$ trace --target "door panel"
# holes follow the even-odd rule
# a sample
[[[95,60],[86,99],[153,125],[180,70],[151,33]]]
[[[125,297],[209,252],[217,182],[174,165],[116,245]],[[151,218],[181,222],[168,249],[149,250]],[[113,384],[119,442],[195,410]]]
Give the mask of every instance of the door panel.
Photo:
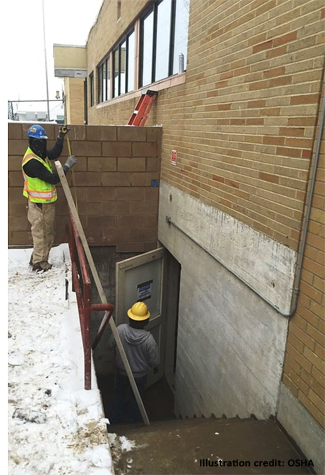
[[[145,329],[151,332],[158,345],[160,353],[160,363],[158,373],[154,374],[153,370],[149,370],[147,387],[153,384],[163,377],[164,371],[164,351],[166,327],[166,320],[162,314],[163,270],[164,272],[164,249],[160,248],[131,258],[121,261],[116,264],[116,324],[128,323],[127,311],[135,302],[140,301],[146,303],[151,314],[149,322]]]

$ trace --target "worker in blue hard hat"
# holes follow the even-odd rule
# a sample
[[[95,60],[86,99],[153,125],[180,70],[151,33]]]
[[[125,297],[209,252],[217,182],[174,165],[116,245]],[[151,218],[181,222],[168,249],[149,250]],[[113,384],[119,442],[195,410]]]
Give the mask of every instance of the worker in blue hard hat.
[[[128,324],[122,324],[116,327],[138,389],[141,397],[144,395],[147,379],[147,375],[150,368],[154,368],[154,372],[158,370],[159,360],[159,352],[157,343],[151,333],[143,328],[148,324],[150,315],[147,305],[143,302],[136,302],[127,312],[129,320]],[[113,335],[109,338],[109,348],[115,352],[117,369],[112,410],[109,418],[112,425],[121,422],[136,422],[141,420],[141,415],[120,354]]]
[[[43,127],[37,124],[29,127],[27,134],[29,145],[23,158],[22,167],[22,171],[24,179],[24,185],[23,194],[28,200],[28,220],[31,225],[31,231],[33,243],[33,250],[30,261],[33,271],[41,272],[49,270],[52,266],[48,261],[50,251],[54,241],[55,233],[55,203],[57,199],[56,185],[60,180],[58,174],[52,170],[51,160],[55,160],[60,157],[63,149],[64,138],[69,130],[66,126],[60,127],[58,136],[54,148],[47,150],[47,135]],[[63,167],[65,173],[78,162],[74,156],[69,156]]]

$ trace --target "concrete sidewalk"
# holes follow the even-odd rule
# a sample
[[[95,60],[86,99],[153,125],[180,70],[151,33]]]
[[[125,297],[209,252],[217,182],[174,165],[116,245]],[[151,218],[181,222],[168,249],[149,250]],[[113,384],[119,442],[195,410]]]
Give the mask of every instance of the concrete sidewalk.
[[[178,419],[167,421],[153,422],[150,426],[136,425],[129,425],[109,426],[109,431],[128,438],[135,446],[129,451],[121,454],[115,465],[115,474],[121,474],[143,475],[176,474],[192,475],[199,474],[225,474],[229,475],[242,474],[293,474],[307,474],[314,473],[312,465],[293,445],[274,420],[259,421],[254,419],[190,419],[184,420]]]

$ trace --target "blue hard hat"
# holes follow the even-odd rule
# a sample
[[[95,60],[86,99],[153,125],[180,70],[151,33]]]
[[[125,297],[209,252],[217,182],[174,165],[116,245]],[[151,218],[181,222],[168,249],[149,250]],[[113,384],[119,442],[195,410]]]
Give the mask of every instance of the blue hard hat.
[[[31,138],[40,139],[48,139],[48,138],[44,129],[44,128],[39,125],[33,125],[28,129],[27,134],[27,136]]]

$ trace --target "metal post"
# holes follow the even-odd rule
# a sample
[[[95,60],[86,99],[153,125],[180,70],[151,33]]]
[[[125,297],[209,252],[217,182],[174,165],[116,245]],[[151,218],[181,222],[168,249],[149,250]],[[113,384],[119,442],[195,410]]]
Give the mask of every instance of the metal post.
[[[48,81],[47,59],[46,44],[45,25],[44,3],[44,0],[42,0],[43,23],[43,30],[44,48],[45,66],[46,84],[47,104],[47,119],[49,122],[50,118],[49,101]]]
[[[185,72],[184,71],[184,56],[181,52],[179,55],[179,73]]]
[[[84,384],[85,390],[91,390],[91,346],[90,323],[90,307],[83,308],[83,314],[84,336],[84,342],[83,340],[84,346],[84,370],[85,368],[84,375],[85,379]]]

